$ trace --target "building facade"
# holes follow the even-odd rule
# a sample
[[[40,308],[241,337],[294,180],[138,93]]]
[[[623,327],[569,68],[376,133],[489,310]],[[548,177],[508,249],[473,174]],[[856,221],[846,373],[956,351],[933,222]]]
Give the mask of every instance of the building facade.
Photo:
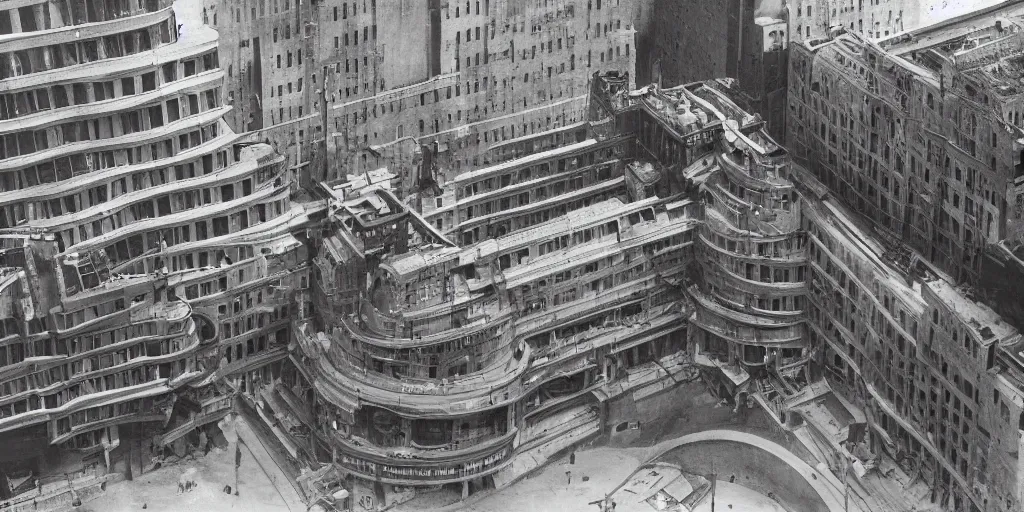
[[[0,217],[4,264],[3,339],[0,348],[0,443],[18,448],[3,451],[3,498],[9,498],[9,483],[30,473],[47,485],[73,473],[81,489],[111,473],[132,472],[126,450],[142,436],[166,445],[225,415],[235,393],[255,394],[278,374],[290,337],[289,321],[303,316],[302,293],[307,284],[305,248],[292,234],[317,208],[289,204],[290,180],[282,158],[265,144],[247,144],[222,119],[232,108],[222,102],[224,71],[220,66],[216,31],[181,19],[169,2],[75,5],[42,3],[2,11],[8,36],[1,41],[3,94]]]
[[[302,352],[294,356],[297,371],[315,389],[316,433],[332,460],[354,476],[355,493],[364,488],[383,504],[403,499],[403,489],[456,485],[468,494],[510,482],[557,451],[598,434],[603,429],[599,403],[629,391],[653,393],[690,371],[682,348],[685,311],[680,293],[662,282],[683,272],[695,222],[694,204],[667,204],[657,198],[627,203],[617,196],[483,242],[456,247],[414,212],[404,209],[384,178],[376,185],[333,190],[338,198],[334,221],[325,227],[316,272],[317,321],[296,328]],[[401,245],[402,230],[381,232],[378,225],[411,227],[409,245]],[[353,293],[364,300],[347,300]]]
[[[849,33],[792,47],[789,136],[791,149],[827,186],[841,192],[847,204],[871,214],[876,229],[886,232],[884,236],[904,240],[909,247],[959,281],[975,284],[980,274],[983,248],[1003,240],[1019,240],[1020,220],[1016,182],[1021,166],[1018,128],[1014,117],[1015,91],[1004,86],[1007,78],[998,60],[1011,58],[1019,49],[1004,46],[1020,28],[1009,20],[1005,26],[997,18],[1021,11],[1016,4],[983,17],[992,23],[950,40],[920,46],[911,40],[880,45]],[[964,48],[951,53],[959,43]]]
[[[460,2],[396,2],[356,1],[292,2],[288,0],[248,2],[226,0],[206,3],[204,19],[221,33],[220,48],[228,72],[223,101],[237,107],[230,120],[237,131],[247,132],[253,141],[268,141],[283,153],[301,185],[315,190],[318,181],[339,179],[390,165],[396,170],[397,192],[403,198],[419,187],[420,174],[396,163],[413,161],[413,153],[431,151],[439,182],[482,162],[482,153],[492,144],[582,121],[590,74],[599,68],[632,72],[636,58],[633,24],[639,6],[632,1],[549,2],[533,5],[495,0]]]
[[[929,485],[933,500],[952,510],[1016,510],[1022,506],[1021,470],[1016,452],[1023,426],[1017,303],[1008,292],[1020,267],[1015,251],[1020,244],[1019,185],[1021,168],[1015,63],[1023,51],[1019,43],[1021,5],[1014,2],[878,42],[837,29],[829,36],[791,45],[788,145],[795,159],[806,167],[806,194],[820,198],[807,207],[802,221],[809,238],[811,307],[809,320],[811,345],[825,348],[822,359],[826,380],[853,402],[863,404],[870,421],[886,433],[876,441],[904,457]],[[838,213],[859,221],[838,226],[831,218]]]

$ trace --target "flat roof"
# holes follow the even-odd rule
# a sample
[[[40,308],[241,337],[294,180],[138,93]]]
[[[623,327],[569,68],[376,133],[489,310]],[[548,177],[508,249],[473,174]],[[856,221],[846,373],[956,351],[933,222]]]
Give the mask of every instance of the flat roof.
[[[987,345],[991,342],[1011,339],[1018,334],[1017,329],[1003,319],[993,310],[985,304],[971,300],[950,284],[942,280],[935,280],[925,285],[948,307],[964,320],[964,324],[972,330],[980,341]]]
[[[889,52],[895,55],[899,55],[930,48],[956,38],[965,36],[982,28],[994,25],[997,19],[1007,17],[1015,17],[1024,15],[1024,0],[1007,0],[1001,3],[933,24],[897,34],[886,39],[880,40],[879,44]]]

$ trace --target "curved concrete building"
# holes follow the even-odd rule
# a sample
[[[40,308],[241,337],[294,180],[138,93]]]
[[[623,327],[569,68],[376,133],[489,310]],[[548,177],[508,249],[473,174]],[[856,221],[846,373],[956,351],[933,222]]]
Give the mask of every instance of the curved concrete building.
[[[800,202],[788,173],[790,165],[786,151],[767,136],[754,122],[754,118],[737,116],[726,110],[733,104],[713,88],[703,88],[691,93],[684,88],[678,94],[691,96],[694,103],[705,105],[724,122],[724,129],[713,152],[705,156],[710,171],[703,180],[700,194],[704,204],[704,220],[699,237],[697,259],[703,272],[690,289],[697,310],[691,318],[698,364],[721,368],[722,382],[729,394],[737,395],[750,384],[750,377],[767,377],[776,369],[790,365],[801,358],[806,344],[803,324],[806,301],[804,234],[800,230]]]
[[[554,153],[545,158],[527,158],[476,171],[466,194],[496,194],[501,189],[520,189],[523,211],[533,210],[533,223],[505,225],[512,232],[462,247],[450,243],[434,226],[403,206],[387,188],[387,173],[331,187],[333,229],[325,231],[315,263],[315,301],[321,324],[299,325],[296,333],[303,351],[293,354],[297,369],[312,385],[319,410],[317,439],[340,467],[355,478],[356,495],[368,493],[387,503],[407,498],[407,490],[452,485],[465,495],[511,482],[562,450],[602,432],[609,401],[617,397],[657,393],[678,379],[696,378],[683,345],[689,305],[677,283],[682,280],[699,220],[696,202],[653,197],[627,202],[625,195],[602,199],[576,193],[585,187],[565,186],[609,163],[613,148],[596,143],[587,155]],[[556,211],[543,200],[554,199]]]
[[[101,474],[118,466],[120,437],[138,432],[166,443],[225,412],[224,393],[207,384],[226,376],[236,390],[258,393],[258,386],[247,372],[284,359],[290,331],[284,324],[305,266],[304,250],[290,233],[306,216],[307,209],[289,205],[290,184],[282,168],[283,159],[264,144],[253,144],[232,132],[222,118],[232,107],[223,104],[216,32],[198,24],[178,24],[171,2],[64,2],[43,0],[0,8],[0,237],[3,243],[3,329],[0,351],[0,445],[16,447],[0,455],[7,476],[76,472],[96,465],[93,455],[103,453]],[[179,414],[184,403],[194,414]]]

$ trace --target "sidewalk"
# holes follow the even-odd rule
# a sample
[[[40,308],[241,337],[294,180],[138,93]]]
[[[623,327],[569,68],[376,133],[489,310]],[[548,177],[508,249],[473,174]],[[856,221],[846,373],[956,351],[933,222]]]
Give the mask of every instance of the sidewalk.
[[[394,507],[393,512],[441,512],[471,511],[476,512],[530,512],[547,511],[570,512],[596,512],[597,508],[587,502],[599,499],[617,486],[639,467],[643,450],[601,447],[576,452],[575,464],[570,465],[566,456],[553,460],[532,474],[503,489],[491,491],[472,496],[468,500],[442,507],[434,507],[414,501]],[[571,484],[565,471],[571,471]]]
[[[106,491],[94,500],[88,501],[79,509],[83,512],[139,512],[145,504],[147,512],[198,512],[213,511],[276,512],[287,510],[287,506],[253,456],[244,450],[239,471],[240,491],[239,496],[222,492],[225,485],[234,486],[234,446],[229,449],[215,449],[205,456],[192,460],[187,459],[138,476],[132,482],[121,482],[108,486]],[[191,492],[178,494],[177,484],[180,476],[191,468],[196,468],[195,477],[198,487]]]
[[[291,512],[302,512],[306,510],[306,506],[294,486],[293,481],[275,461],[268,448],[249,424],[243,415],[236,416],[235,428],[241,442],[243,460],[248,456],[252,457],[265,474],[275,488],[287,508]],[[240,484],[240,488],[245,489],[244,484]]]

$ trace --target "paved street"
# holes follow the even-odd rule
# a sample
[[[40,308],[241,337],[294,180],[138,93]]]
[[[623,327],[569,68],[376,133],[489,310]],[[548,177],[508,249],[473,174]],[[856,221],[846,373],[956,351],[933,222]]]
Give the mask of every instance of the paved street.
[[[226,494],[222,490],[225,485],[234,485],[234,454],[232,450],[214,449],[210,454],[194,461],[185,460],[140,476],[131,482],[122,482],[112,485],[97,499],[88,502],[81,508],[90,512],[114,512],[141,511],[145,504],[147,512],[177,512],[188,511],[199,512],[212,511],[279,512],[286,509],[284,500],[252,456],[243,451],[242,463],[239,471],[240,493],[238,497]],[[194,490],[184,494],[178,494],[177,485],[179,477],[190,468],[196,468],[195,480],[199,486]]]

